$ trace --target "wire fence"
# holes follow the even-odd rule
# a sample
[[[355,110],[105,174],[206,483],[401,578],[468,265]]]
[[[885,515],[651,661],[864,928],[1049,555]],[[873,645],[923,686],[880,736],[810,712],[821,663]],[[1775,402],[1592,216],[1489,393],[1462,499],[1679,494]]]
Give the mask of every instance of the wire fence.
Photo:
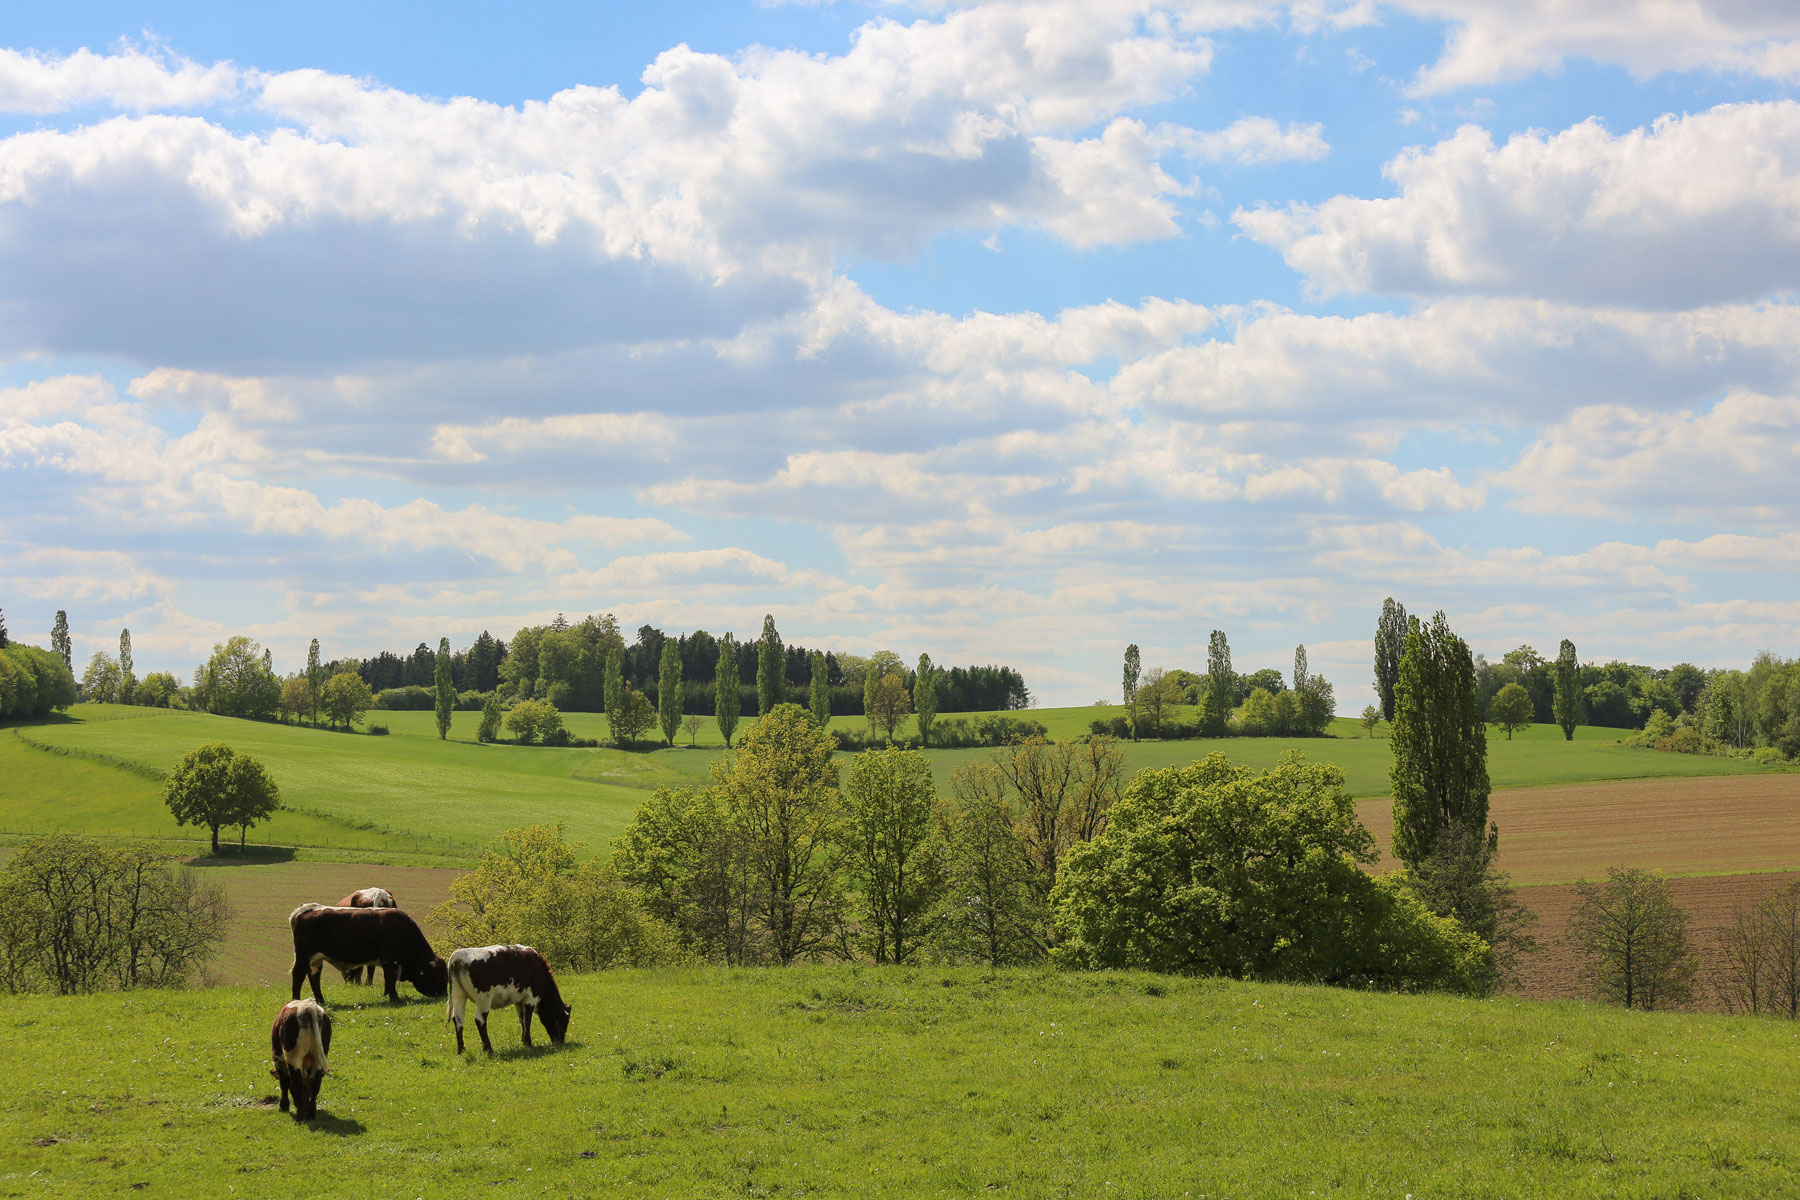
[[[353,837],[337,840],[259,839],[242,843],[247,858],[272,852],[316,851],[392,853],[468,860],[478,858],[486,847],[481,843],[409,833],[382,834],[372,833],[365,837]],[[15,842],[59,834],[67,834],[113,840],[170,842],[210,849],[210,837],[189,831],[121,826],[62,825],[56,826],[19,825],[10,822],[0,828],[0,842]],[[236,852],[241,846],[236,838],[221,830],[220,849]]]

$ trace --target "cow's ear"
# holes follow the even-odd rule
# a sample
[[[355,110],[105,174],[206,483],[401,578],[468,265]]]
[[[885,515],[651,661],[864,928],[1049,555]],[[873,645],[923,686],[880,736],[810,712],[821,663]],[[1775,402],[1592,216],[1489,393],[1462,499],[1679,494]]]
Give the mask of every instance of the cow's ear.
[[[299,1021],[297,1017],[291,1015],[281,1022],[281,1042],[286,1051],[293,1051],[297,1044],[298,1039]]]

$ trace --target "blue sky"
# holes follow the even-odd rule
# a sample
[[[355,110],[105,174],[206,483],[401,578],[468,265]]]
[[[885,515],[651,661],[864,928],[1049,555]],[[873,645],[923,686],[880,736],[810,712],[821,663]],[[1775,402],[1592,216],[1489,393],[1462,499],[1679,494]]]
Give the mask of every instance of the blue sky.
[[[1044,704],[1111,698],[1127,641],[1152,665],[1196,667],[1214,627],[1229,633],[1240,668],[1286,667],[1300,642],[1351,713],[1368,699],[1370,636],[1383,596],[1450,619],[1487,654],[1573,637],[1585,658],[1729,665],[1800,641],[1800,429],[1793,292],[1800,265],[1800,16],[1772,0],[1674,6],[1606,0],[1193,0],[1189,3],[856,4],[397,6],[86,5],[9,10],[0,34],[0,603],[14,637],[45,641],[53,611],[67,608],[83,660],[131,627],[138,668],[188,672],[217,639],[248,632],[292,670],[314,636],[331,657],[513,630],[563,612],[751,635],[770,611],[788,639],[842,650],[1018,664]]]

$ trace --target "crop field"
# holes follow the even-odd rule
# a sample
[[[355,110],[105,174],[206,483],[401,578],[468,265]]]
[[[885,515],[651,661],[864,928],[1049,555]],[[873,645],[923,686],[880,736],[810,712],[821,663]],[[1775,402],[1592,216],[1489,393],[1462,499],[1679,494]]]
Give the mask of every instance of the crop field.
[[[509,1012],[494,1016],[495,1057],[456,1056],[440,1002],[334,1002],[335,1036],[318,1122],[303,1128],[273,1108],[266,1029],[284,988],[8,1000],[0,1056],[19,1085],[0,1090],[0,1193],[39,1196],[127,1193],[260,1197],[363,1194],[373,1179],[390,1195],[843,1196],[1457,1196],[1773,1196],[1800,1188],[1790,1083],[1800,1063],[1800,1035],[1789,1023],[1506,1001],[1473,1001],[1155,977],[841,967],[603,973],[564,980],[574,1017],[568,1044],[523,1052]]]
[[[1800,872],[1680,877],[1671,879],[1670,888],[1676,903],[1689,913],[1688,940],[1701,954],[1701,977],[1695,989],[1698,1006],[1708,1011],[1719,1008],[1707,978],[1714,965],[1716,940],[1731,925],[1739,908],[1748,909],[1771,891],[1800,879]],[[1568,940],[1568,925],[1578,900],[1574,885],[1546,885],[1520,889],[1520,898],[1540,917],[1534,933],[1543,948],[1523,961],[1515,993],[1537,999],[1585,998],[1591,994],[1582,974],[1582,960]]]

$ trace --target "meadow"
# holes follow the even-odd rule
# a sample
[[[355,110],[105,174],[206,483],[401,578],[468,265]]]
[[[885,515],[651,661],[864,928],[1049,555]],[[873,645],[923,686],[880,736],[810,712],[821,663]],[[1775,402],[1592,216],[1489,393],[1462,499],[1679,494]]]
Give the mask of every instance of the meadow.
[[[710,1196],[1418,1196],[1776,1196],[1800,1187],[1791,1081],[1800,1060],[1800,1036],[1791,1023],[1617,1011],[1576,1004],[1415,997],[1141,975],[810,967],[779,970],[622,971],[564,979],[574,1010],[569,1043],[525,1052],[510,1012],[492,1019],[498,1055],[457,1057],[440,1001],[395,1004],[328,991],[337,1024],[318,1122],[302,1128],[274,1109],[266,1030],[285,987],[8,999],[0,1055],[20,1084],[0,1091],[0,1194],[56,1196],[114,1192],[255,1197],[306,1194]]]

